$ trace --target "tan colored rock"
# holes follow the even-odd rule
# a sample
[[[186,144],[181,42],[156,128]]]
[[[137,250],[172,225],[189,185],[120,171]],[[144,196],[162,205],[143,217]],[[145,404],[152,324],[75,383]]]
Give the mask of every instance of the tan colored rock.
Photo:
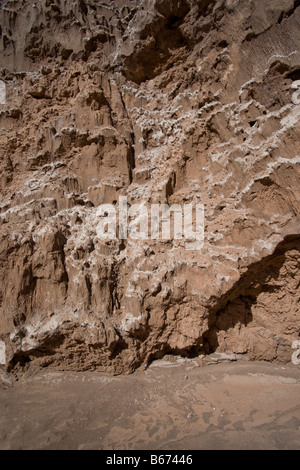
[[[32,364],[78,370],[98,368],[108,372],[125,373],[169,353],[190,356],[213,353],[247,354],[250,359],[290,362],[293,342],[299,339],[300,327],[299,301],[300,195],[299,119],[298,88],[300,77],[300,7],[292,0],[279,1],[239,0],[125,1],[95,3],[89,0],[79,2],[42,0],[35,5],[24,0],[1,2],[0,84],[6,95],[0,93],[0,254],[0,340],[5,342],[7,368],[16,370]],[[187,250],[183,240],[100,240],[97,230],[99,205],[111,203],[118,209],[119,196],[126,196],[129,203],[193,204],[201,202],[205,208],[205,238],[202,250]]]

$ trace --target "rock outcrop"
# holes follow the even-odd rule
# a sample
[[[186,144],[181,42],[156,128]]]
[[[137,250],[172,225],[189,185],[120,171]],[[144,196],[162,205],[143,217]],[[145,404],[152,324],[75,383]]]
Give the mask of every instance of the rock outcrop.
[[[0,339],[5,343],[7,368],[17,370],[31,364],[81,370],[97,368],[112,373],[127,373],[168,353],[190,356],[218,352],[247,354],[250,359],[289,362],[293,352],[291,345],[300,335],[300,217],[300,121],[300,0],[114,0],[64,0],[16,1],[4,0],[0,6],[0,191]],[[97,231],[99,205],[111,203],[118,207],[119,196],[126,196],[129,204],[203,204],[205,209],[204,245],[201,250],[188,250],[182,240],[99,239]]]

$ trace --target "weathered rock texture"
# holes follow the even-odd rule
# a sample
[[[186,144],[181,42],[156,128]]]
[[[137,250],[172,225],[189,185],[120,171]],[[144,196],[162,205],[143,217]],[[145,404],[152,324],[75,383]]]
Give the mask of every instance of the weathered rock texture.
[[[300,324],[299,288],[300,112],[298,89],[300,77],[300,0],[127,0],[121,1],[72,0],[6,1],[0,5],[0,78],[1,82],[0,127],[1,202],[0,211],[0,339],[5,342],[8,369],[34,364],[72,369],[96,368],[113,373],[129,372],[167,353],[187,355],[206,354],[216,351],[246,354],[252,359],[291,361],[291,344],[299,338]],[[100,240],[97,236],[97,207],[103,203],[116,203],[120,195],[127,196],[129,203],[203,203],[205,207],[205,244],[200,251],[187,250],[181,241]]]

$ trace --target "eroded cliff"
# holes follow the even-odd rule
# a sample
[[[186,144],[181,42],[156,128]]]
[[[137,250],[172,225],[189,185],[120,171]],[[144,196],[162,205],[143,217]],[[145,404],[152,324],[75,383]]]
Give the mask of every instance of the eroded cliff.
[[[207,354],[218,351],[246,354],[252,359],[291,361],[292,343],[300,337],[300,306],[299,140],[300,95],[300,2],[291,0],[119,0],[115,2],[90,0],[43,0],[35,2],[20,0],[0,3],[0,142],[1,189],[0,224],[0,339],[5,342],[7,367],[16,369],[31,364],[81,370],[95,368],[114,373],[128,372],[167,353],[187,355]],[[119,196],[126,196],[129,203],[203,204],[205,208],[205,238],[202,250],[188,250],[181,240],[102,240],[97,236],[98,208],[103,203],[117,204]]]

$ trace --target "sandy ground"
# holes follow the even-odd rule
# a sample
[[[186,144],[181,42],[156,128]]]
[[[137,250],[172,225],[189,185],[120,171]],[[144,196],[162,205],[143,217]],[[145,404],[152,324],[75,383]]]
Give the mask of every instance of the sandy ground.
[[[0,376],[0,449],[95,449],[134,450],[253,449],[300,449],[300,366],[291,365],[283,366],[265,363],[233,362],[201,366],[198,360],[173,359],[157,361],[148,369],[129,376],[108,376],[95,372],[74,373],[60,371],[42,370],[27,374],[18,381],[11,383],[9,378],[2,372]]]

